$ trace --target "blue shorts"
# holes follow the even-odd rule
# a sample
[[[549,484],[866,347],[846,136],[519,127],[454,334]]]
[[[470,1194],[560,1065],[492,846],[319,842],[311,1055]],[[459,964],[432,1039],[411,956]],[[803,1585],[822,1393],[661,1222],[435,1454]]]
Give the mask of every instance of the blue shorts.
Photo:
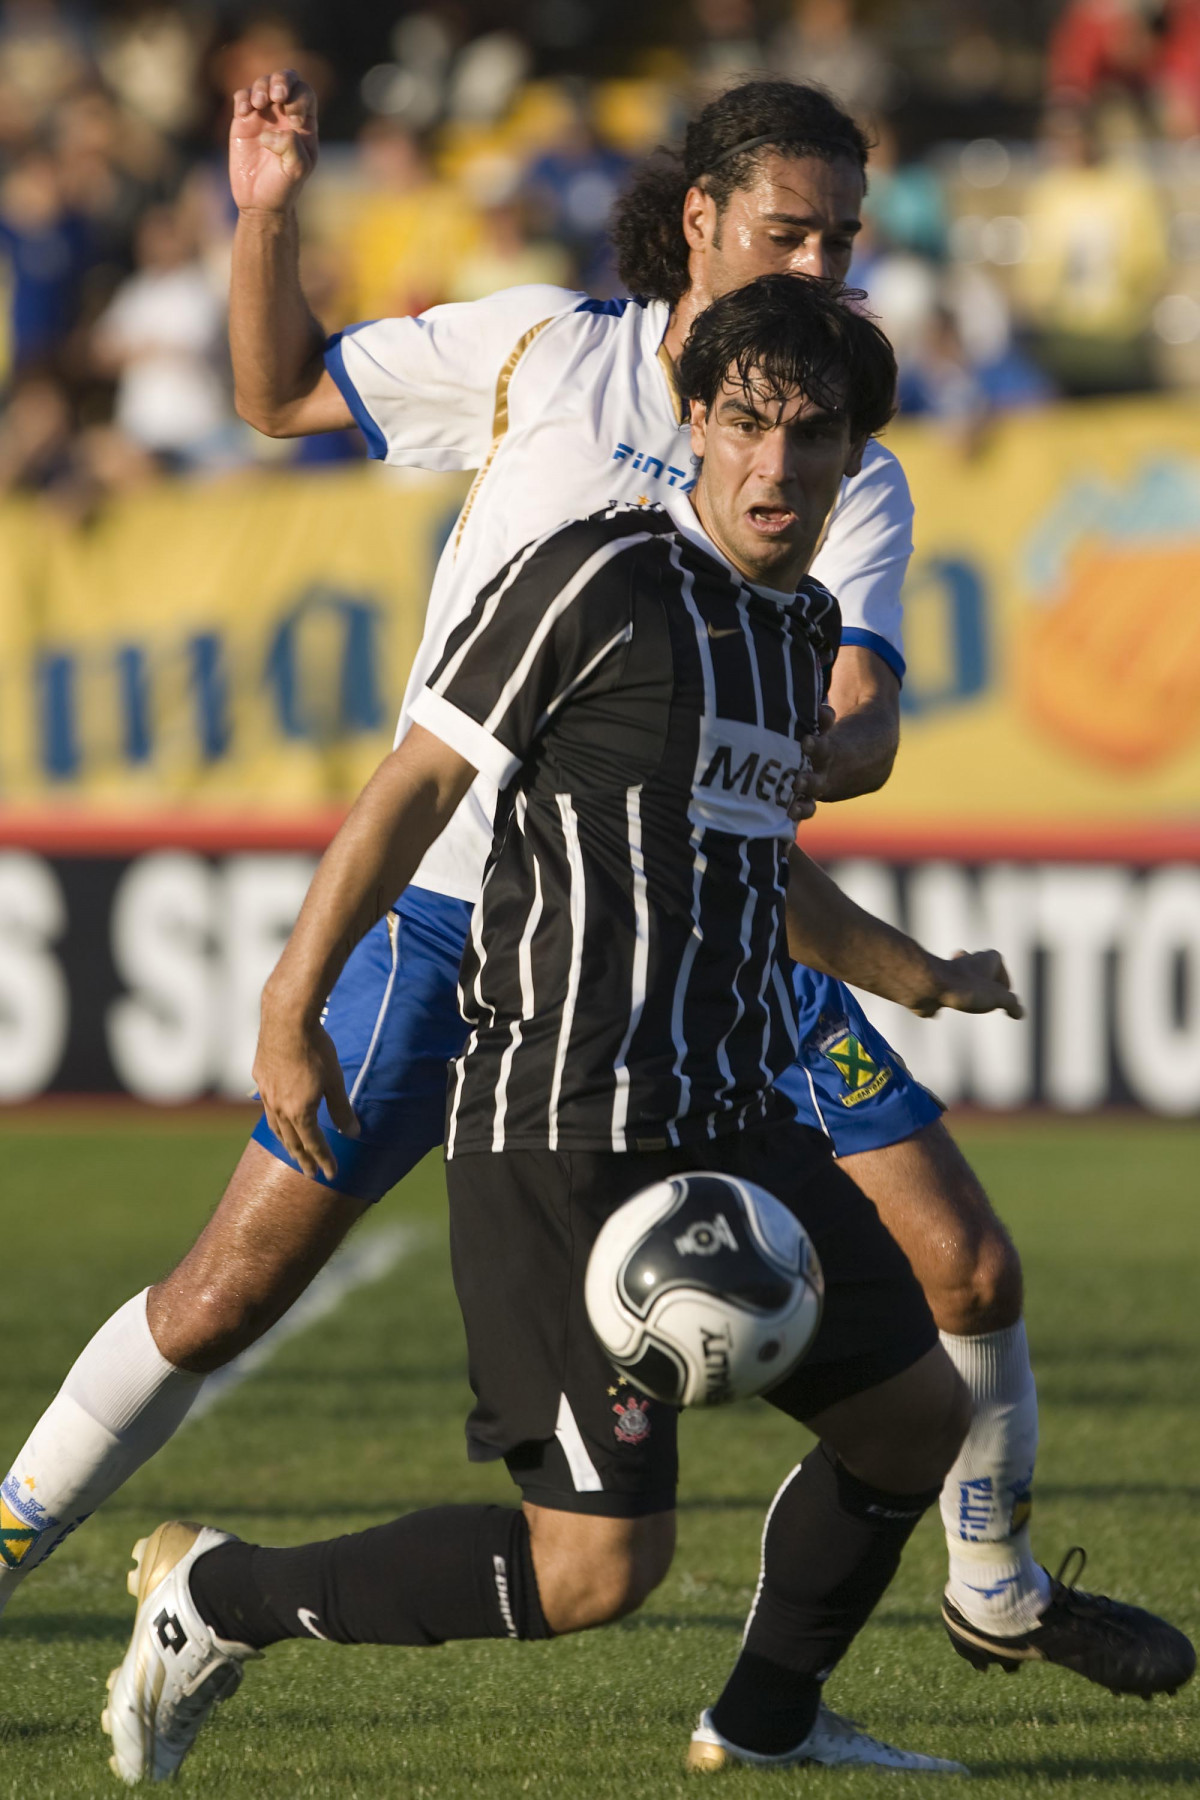
[[[336,1177],[319,1182],[360,1200],[376,1202],[444,1138],[447,1064],[460,1053],[468,1032],[458,1008],[458,971],[473,909],[468,902],[411,887],[392,912],[357,945],[330,997],[324,1022],[336,1046],[361,1135],[352,1140],[335,1129],[323,1104],[319,1119],[337,1163]],[[800,1016],[800,1055],[778,1084],[794,1103],[799,1121],[824,1131],[838,1156],[881,1147],[907,1138],[940,1115],[942,1105],[911,1076],[844,986],[797,966],[794,978]],[[252,1134],[255,1140],[293,1168],[297,1165],[263,1119]]]
[[[831,1140],[834,1154],[839,1157],[882,1148],[910,1137],[941,1115],[943,1104],[911,1075],[903,1061],[871,1023],[850,990],[833,979],[796,964],[792,975],[798,1007],[799,1052],[776,1085],[794,1103],[799,1121],[822,1130]]]
[[[394,909],[355,948],[330,996],[323,1021],[337,1047],[348,1093],[361,1130],[356,1140],[336,1131],[323,1103],[318,1117],[337,1164],[335,1179],[316,1178],[323,1184],[366,1202],[378,1200],[444,1139],[448,1063],[460,1053],[468,1032],[458,1006],[458,972],[473,909],[469,903],[423,889],[409,888]],[[297,1165],[263,1118],[253,1133],[254,1139],[293,1168]]]

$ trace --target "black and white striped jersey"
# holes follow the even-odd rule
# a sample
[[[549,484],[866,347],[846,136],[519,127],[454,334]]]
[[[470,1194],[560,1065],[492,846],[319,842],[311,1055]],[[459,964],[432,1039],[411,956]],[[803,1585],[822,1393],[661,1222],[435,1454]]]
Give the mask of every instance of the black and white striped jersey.
[[[706,539],[687,498],[666,507],[616,507],[561,527],[524,549],[481,594],[413,706],[413,718],[489,776],[501,790],[490,857],[461,972],[461,1002],[472,1032],[450,1075],[446,1154],[521,1148],[632,1150],[687,1144],[791,1111],[771,1084],[795,1056],[796,1032],[784,918],[791,783],[800,764],[799,737],[813,729],[841,630],[836,600],[809,577],[793,597],[749,586]]]

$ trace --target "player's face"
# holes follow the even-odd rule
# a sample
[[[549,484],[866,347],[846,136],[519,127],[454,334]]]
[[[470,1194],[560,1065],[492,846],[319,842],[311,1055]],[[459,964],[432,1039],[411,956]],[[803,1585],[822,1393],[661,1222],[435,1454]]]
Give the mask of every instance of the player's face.
[[[781,399],[756,384],[752,376],[748,389],[736,381],[725,384],[710,409],[694,402],[691,423],[693,451],[704,460],[693,498],[702,524],[719,549],[749,580],[787,591],[796,585],[814,556],[824,523],[844,476],[857,470],[864,445],[852,442],[845,410],[829,411],[797,392]]]
[[[791,158],[772,152],[761,160],[752,185],[735,190],[720,213],[711,197],[694,187],[685,201],[684,227],[691,252],[693,286],[711,301],[768,273],[792,273],[843,282],[848,274],[855,238],[860,229],[865,180],[857,166],[849,159]]]

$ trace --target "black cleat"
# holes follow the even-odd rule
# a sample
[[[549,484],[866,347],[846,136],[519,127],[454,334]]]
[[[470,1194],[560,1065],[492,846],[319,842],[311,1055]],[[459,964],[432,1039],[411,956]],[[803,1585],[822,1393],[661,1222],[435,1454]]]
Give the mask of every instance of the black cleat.
[[[1073,1584],[1083,1572],[1087,1554],[1077,1546],[1068,1552],[1051,1584],[1051,1600],[1033,1630],[1011,1637],[994,1636],[977,1628],[944,1596],[942,1607],[943,1622],[955,1651],[981,1672],[994,1664],[1013,1674],[1023,1663],[1041,1661],[1058,1665],[1118,1694],[1133,1693],[1148,1700],[1156,1693],[1174,1694],[1194,1673],[1197,1653],[1189,1639],[1166,1621],[1136,1606],[1078,1590]],[[1070,1580],[1063,1579],[1073,1557],[1080,1559]]]

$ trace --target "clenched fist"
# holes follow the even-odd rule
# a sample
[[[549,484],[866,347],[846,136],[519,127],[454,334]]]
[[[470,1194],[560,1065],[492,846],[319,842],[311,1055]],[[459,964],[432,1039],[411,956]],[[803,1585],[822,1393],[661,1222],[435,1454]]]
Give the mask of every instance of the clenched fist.
[[[238,89],[234,96],[230,140],[230,179],[234,200],[240,211],[283,213],[290,207],[315,165],[318,157],[317,104],[313,89],[292,70],[281,70],[256,80],[249,88]]]

